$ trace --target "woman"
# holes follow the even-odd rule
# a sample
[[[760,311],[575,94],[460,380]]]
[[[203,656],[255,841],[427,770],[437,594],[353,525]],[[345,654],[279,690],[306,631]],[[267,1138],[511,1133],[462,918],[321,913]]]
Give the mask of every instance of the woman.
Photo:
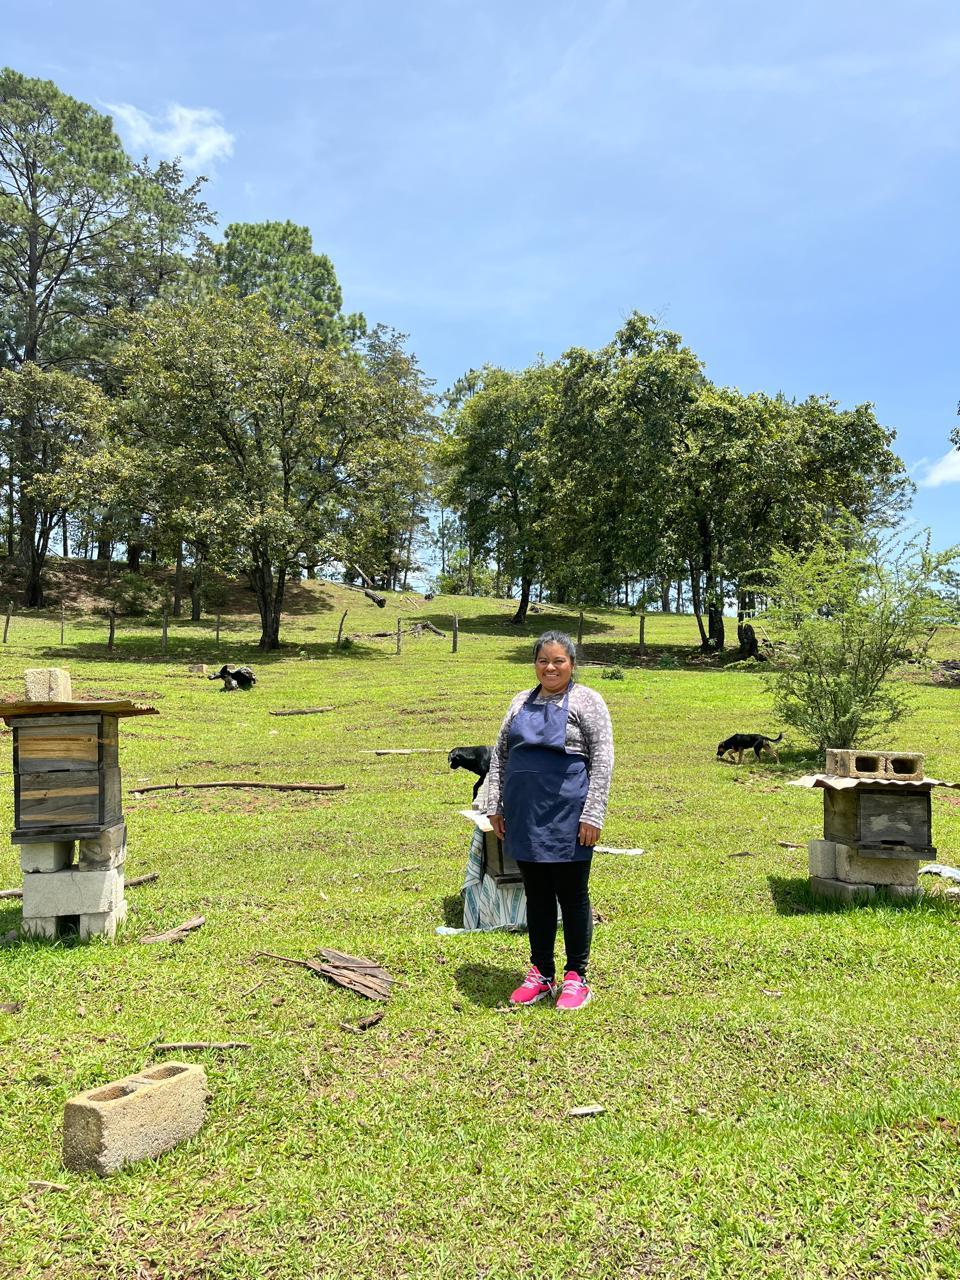
[[[563,632],[549,631],[540,636],[533,651],[538,686],[515,696],[505,717],[490,762],[487,815],[505,850],[520,866],[526,894],[532,964],[522,984],[510,995],[511,1004],[526,1005],[557,994],[554,954],[558,903],[563,923],[566,963],[557,1009],[581,1009],[593,996],[586,980],[593,921],[588,886],[593,849],[602,826],[610,785],[614,756],[610,715],[600,694],[574,681],[576,654],[574,643]]]

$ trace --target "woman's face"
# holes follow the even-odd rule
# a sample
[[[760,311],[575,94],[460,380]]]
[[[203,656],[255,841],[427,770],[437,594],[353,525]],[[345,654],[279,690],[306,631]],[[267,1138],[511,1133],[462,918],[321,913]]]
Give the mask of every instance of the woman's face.
[[[573,663],[563,646],[557,643],[548,643],[541,648],[535,660],[535,667],[537,678],[542,688],[549,693],[562,692],[567,686],[572,678]]]

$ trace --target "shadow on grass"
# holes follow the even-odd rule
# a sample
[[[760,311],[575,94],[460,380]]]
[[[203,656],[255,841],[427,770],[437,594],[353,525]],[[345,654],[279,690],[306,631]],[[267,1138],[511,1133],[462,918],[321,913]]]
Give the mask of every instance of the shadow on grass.
[[[68,643],[65,647],[49,646],[37,651],[39,656],[54,660],[60,666],[66,658],[79,658],[91,662],[119,662],[169,665],[178,662],[203,662],[218,668],[224,664],[233,665],[267,666],[299,656],[310,661],[321,661],[336,657],[362,661],[383,657],[383,650],[354,642],[347,648],[337,649],[335,642],[312,643],[282,642],[278,650],[262,651],[255,641],[222,642],[218,650],[213,640],[170,644],[165,655],[141,636],[125,638],[118,635],[113,650],[109,651],[105,643],[88,642]]]
[[[946,906],[949,910],[949,903],[936,903],[928,897],[903,900],[889,897],[878,887],[877,896],[869,901],[854,903],[845,903],[821,899],[813,895],[807,877],[783,877],[767,876],[770,891],[777,913],[783,915],[818,914],[833,914],[877,906],[900,912],[934,909],[943,911]]]
[[[476,634],[527,637],[534,641],[543,631],[554,629],[570,634],[575,640],[578,624],[577,616],[564,613],[555,613],[544,611],[537,614],[530,614],[524,624],[512,623],[512,613],[459,616],[458,629],[461,634]],[[415,621],[427,621],[448,633],[452,627],[453,610],[448,612],[418,613],[410,616]],[[595,619],[584,618],[584,636],[597,635],[613,630],[612,625]]]
[[[442,901],[443,922],[446,927],[453,928],[463,928],[463,914],[464,910],[462,892],[454,895],[447,895]]]
[[[493,1008],[504,1004],[518,983],[522,967],[519,962],[517,967],[509,969],[479,964],[461,966],[455,973],[455,980],[460,991],[472,1004],[488,1008]]]

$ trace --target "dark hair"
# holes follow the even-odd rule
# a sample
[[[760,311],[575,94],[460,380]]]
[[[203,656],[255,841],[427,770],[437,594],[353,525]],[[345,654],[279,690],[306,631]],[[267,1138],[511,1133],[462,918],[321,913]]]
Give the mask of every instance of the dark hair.
[[[534,651],[535,661],[539,654],[544,645],[553,644],[559,645],[565,650],[573,665],[577,664],[576,647],[570,636],[560,630],[548,630],[541,634],[535,642]]]

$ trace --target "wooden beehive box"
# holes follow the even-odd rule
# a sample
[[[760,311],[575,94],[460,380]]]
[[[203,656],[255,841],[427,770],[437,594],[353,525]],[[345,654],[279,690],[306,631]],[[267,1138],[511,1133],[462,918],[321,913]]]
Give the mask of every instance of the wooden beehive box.
[[[862,856],[882,857],[930,858],[937,852],[932,843],[931,791],[917,787],[867,784],[839,789],[824,788],[824,838],[855,847]]]
[[[497,883],[519,882],[522,878],[519,866],[515,860],[504,852],[502,843],[492,830],[484,832],[484,855],[485,873],[493,877]]]
[[[30,703],[0,706],[0,714],[12,728],[15,795],[15,817],[14,842],[58,838],[81,838],[94,835],[122,821],[121,782],[118,753],[118,721],[121,716],[156,713],[152,710],[123,703]]]

